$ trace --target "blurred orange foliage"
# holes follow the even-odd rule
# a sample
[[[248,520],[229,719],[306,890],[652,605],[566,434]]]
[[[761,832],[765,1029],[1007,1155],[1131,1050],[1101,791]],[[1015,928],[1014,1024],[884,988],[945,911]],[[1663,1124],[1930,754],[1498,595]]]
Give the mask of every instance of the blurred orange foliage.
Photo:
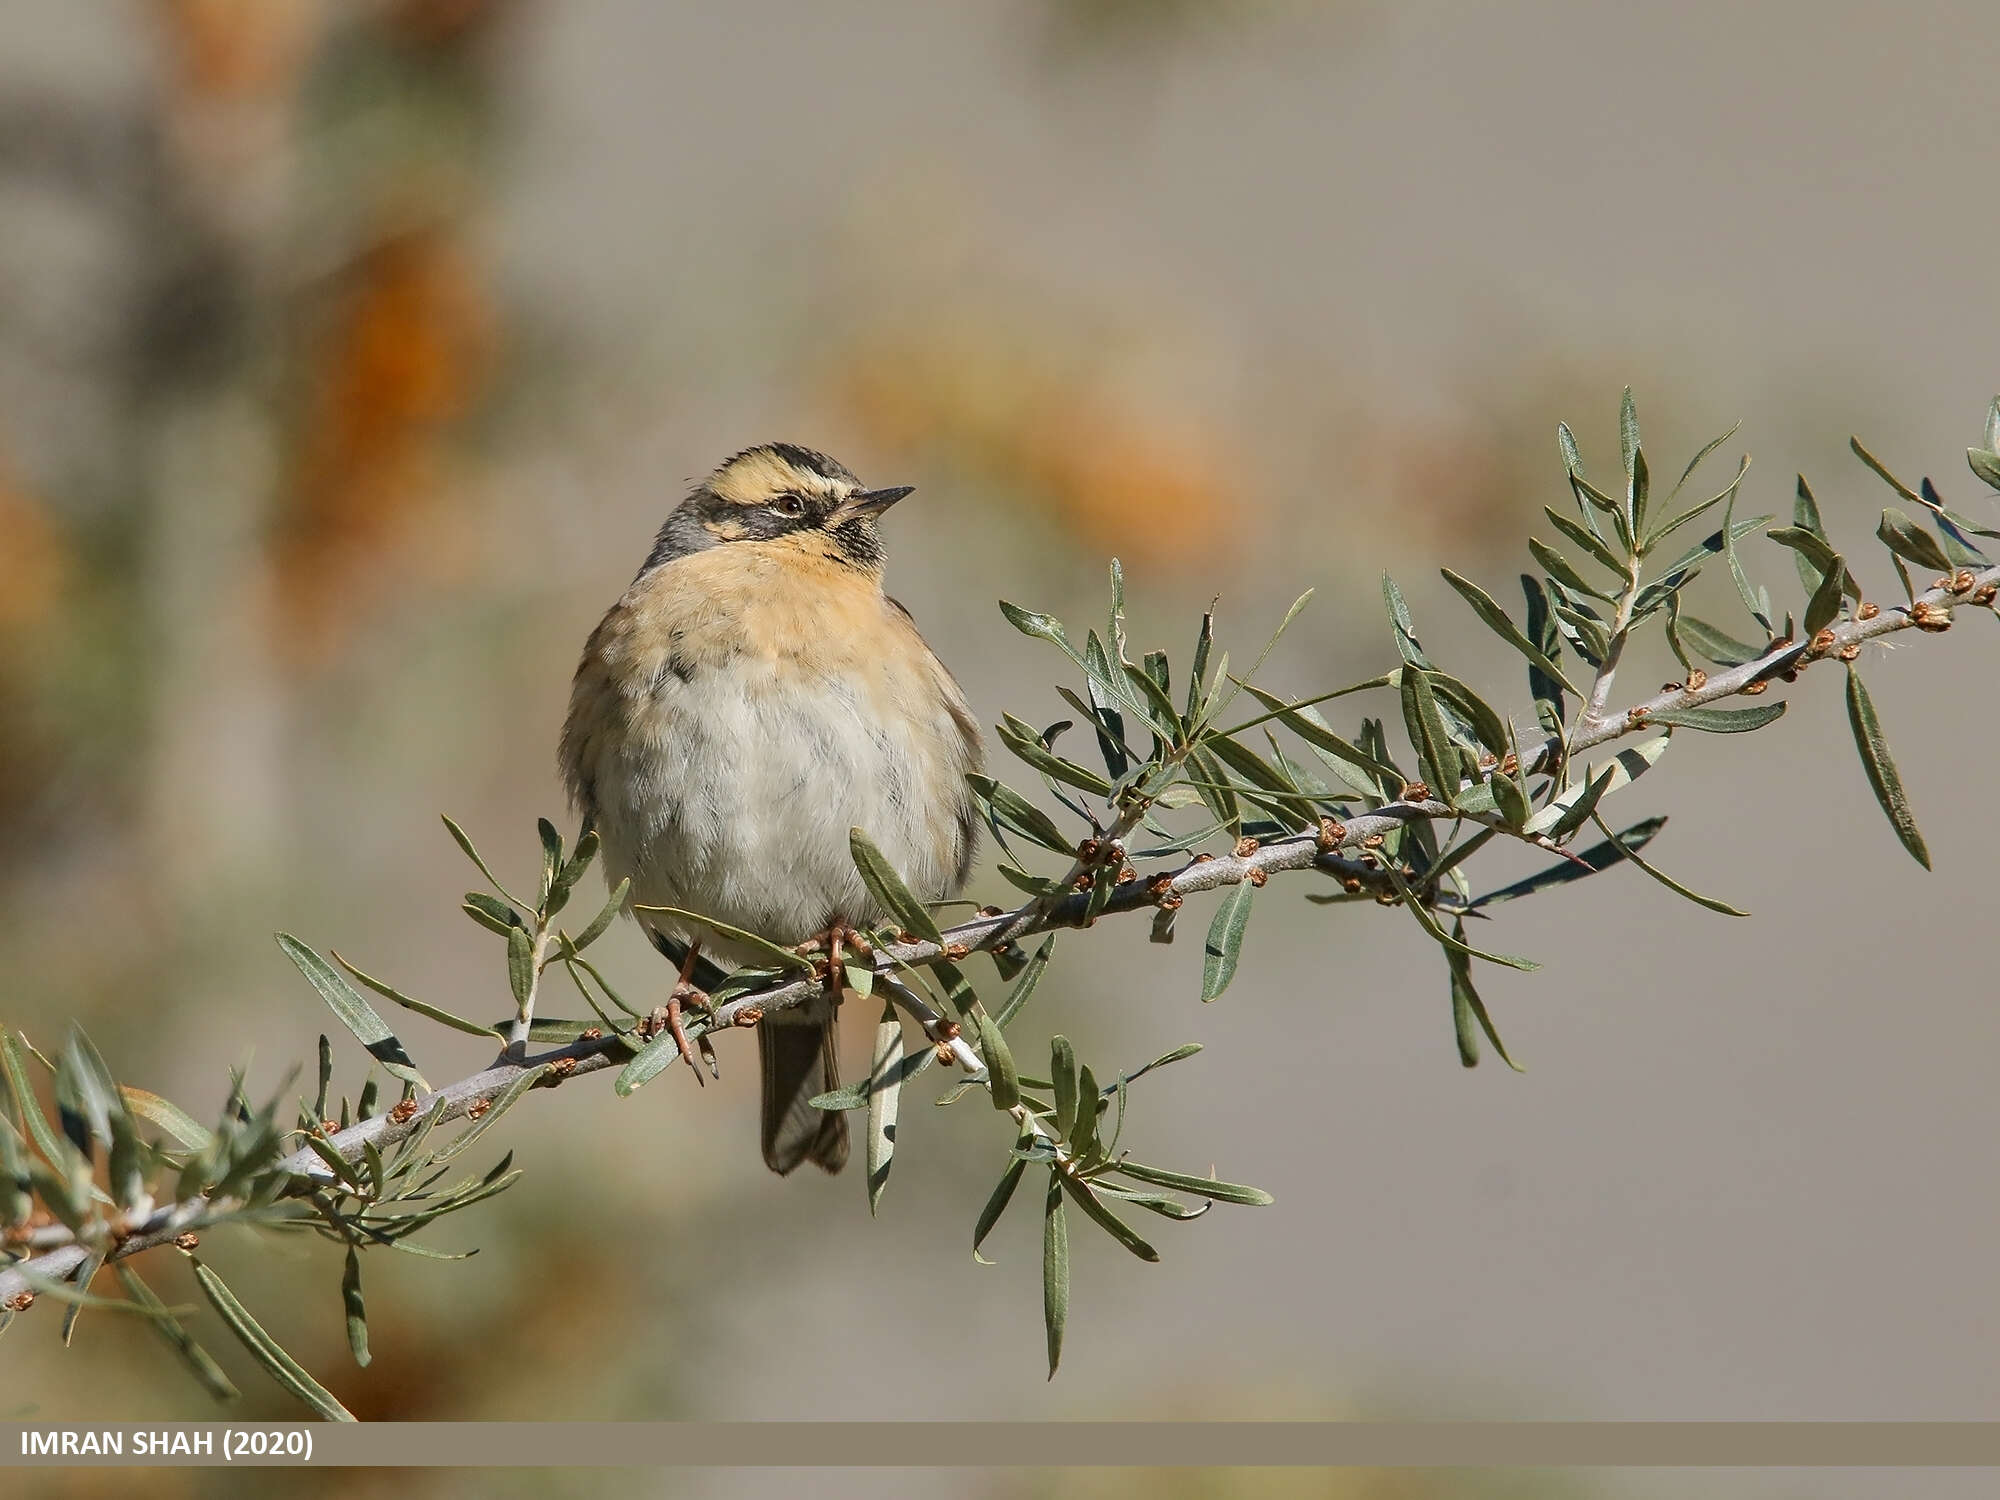
[[[1225,458],[1218,434],[1143,406],[1106,377],[1025,358],[999,337],[949,340],[887,340],[842,353],[830,365],[830,394],[838,409],[879,447],[905,453],[931,444],[966,458],[1002,485],[1045,507],[1085,550],[1112,550],[1135,562],[1171,567],[1214,563],[1240,550],[1242,515],[1235,507],[1236,465]]]
[[[330,325],[307,353],[309,394],[302,429],[298,435],[283,538],[275,561],[279,594],[295,645],[311,656],[325,652],[349,612],[341,604],[357,580],[357,568],[400,538],[402,524],[436,490],[435,447],[447,425],[466,412],[483,387],[494,344],[493,321],[484,283],[467,253],[447,229],[428,227],[399,232],[366,249],[348,269]]]

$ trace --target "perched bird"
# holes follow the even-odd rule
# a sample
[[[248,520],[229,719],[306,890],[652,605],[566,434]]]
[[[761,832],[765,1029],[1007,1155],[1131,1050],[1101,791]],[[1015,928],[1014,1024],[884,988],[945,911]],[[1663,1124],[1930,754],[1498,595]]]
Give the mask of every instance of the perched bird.
[[[642,908],[676,906],[790,947],[884,918],[851,864],[849,829],[863,828],[921,898],[944,898],[965,882],[979,822],[963,776],[982,764],[978,729],[956,680],[924,642],[906,609],[883,593],[879,518],[911,489],[866,490],[844,465],[809,449],[776,442],[739,452],[696,487],[665,521],[637,577],[590,635],[574,678],[559,760],[575,808],[600,835],[606,882],[631,879],[627,902],[657,948],[688,971],[696,945],[729,965],[754,958],[714,934]],[[782,1175],[806,1160],[837,1173],[849,1154],[844,1116],[806,1103],[838,1082],[833,1026],[839,964],[830,964],[829,993],[809,1005],[771,1014],[757,1026],[762,1073],[762,1150],[767,1165]],[[668,1017],[687,1056],[677,1011]]]

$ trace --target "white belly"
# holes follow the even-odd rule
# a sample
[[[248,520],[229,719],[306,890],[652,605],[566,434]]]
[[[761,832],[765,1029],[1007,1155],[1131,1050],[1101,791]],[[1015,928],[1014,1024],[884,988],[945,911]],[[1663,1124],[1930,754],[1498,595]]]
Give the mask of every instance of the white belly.
[[[955,817],[957,768],[941,764],[935,728],[862,713],[850,685],[740,660],[732,671],[698,670],[685,682],[670,679],[649,700],[628,705],[628,732],[602,745],[594,779],[607,879],[631,878],[629,904],[679,906],[791,945],[825,929],[836,918],[861,926],[883,916],[852,868],[848,830],[864,828],[922,898],[944,895],[953,876],[935,827]],[[748,959],[708,932],[641,912],[640,920],[677,938],[700,936],[706,951],[729,963]]]

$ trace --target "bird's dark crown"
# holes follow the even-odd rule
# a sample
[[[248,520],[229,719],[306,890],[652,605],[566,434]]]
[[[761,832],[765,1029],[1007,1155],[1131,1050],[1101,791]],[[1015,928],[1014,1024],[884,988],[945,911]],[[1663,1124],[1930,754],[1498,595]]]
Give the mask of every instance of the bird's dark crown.
[[[908,489],[866,491],[852,471],[828,455],[790,443],[770,443],[748,448],[730,457],[694,489],[662,526],[641,573],[677,558],[718,545],[765,542],[811,533],[828,545],[824,550],[832,559],[878,573],[884,557],[875,521]]]

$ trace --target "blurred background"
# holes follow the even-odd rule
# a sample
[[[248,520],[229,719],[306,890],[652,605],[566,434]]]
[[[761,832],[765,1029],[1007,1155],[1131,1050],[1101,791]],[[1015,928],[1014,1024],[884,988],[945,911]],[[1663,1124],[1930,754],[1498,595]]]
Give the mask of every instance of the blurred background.
[[[1974,3],[1471,7],[1416,0],[1025,0],[668,6],[637,0],[0,0],[0,1015],[46,1044],[79,1017],[122,1077],[212,1114],[239,1062],[260,1094],[310,1051],[327,1018],[269,939],[282,926],[454,1011],[508,1009],[497,945],[454,909],[471,873],[437,821],[455,815],[507,878],[535,867],[534,817],[562,812],[552,755],[576,651],[690,481],[746,443],[780,437],[833,451],[873,483],[919,486],[893,522],[891,580],[988,721],[1061,718],[1054,655],[1003,626],[995,597],[1095,618],[1110,554],[1132,579],[1135,645],[1185,652],[1211,595],[1227,642],[1254,652],[1293,596],[1319,589],[1266,676],[1298,694],[1373,674],[1391,659],[1376,580],[1395,570],[1434,654],[1523,713],[1515,668],[1435,578],[1449,564],[1510,600],[1541,505],[1567,502],[1552,433],[1566,417],[1599,471],[1615,470],[1618,388],[1633,385],[1657,472],[1742,417],[1713,477],[1755,452],[1741,512],[1786,511],[1797,468],[1877,593],[1894,585],[1866,537],[1888,493],[1844,451],[1848,434],[1988,518],[1961,458],[1999,381],[1990,13]],[[1283,882],[1259,902],[1245,972],[1218,1005],[1199,1006],[1199,941],[1153,948],[1136,921],[1072,939],[1018,1031],[1029,1054],[1058,1026],[1113,1068],[1194,1039],[1208,1046],[1127,1128],[1141,1155],[1271,1187],[1279,1203],[1161,1230],[1158,1268],[1082,1234],[1064,1369],[1044,1385],[1035,1215],[1021,1211],[972,1264],[968,1233],[1010,1142],[985,1113],[909,1106],[896,1179],[871,1223],[860,1177],[775,1179],[758,1163],[748,1051],[726,1047],[721,1087],[565,1088],[502,1126],[526,1181],[433,1237],[471,1262],[369,1257],[373,1368],[346,1357],[333,1253],[218,1234],[212,1257],[283,1341],[368,1419],[1315,1416],[1988,1419],[2000,1401],[1990,983],[1969,954],[1996,911],[1990,809],[1966,794],[1993,761],[1995,631],[1977,620],[1869,674],[1937,865],[1926,878],[1896,848],[1849,746],[1836,682],[1810,676],[1766,735],[1689,743],[1618,812],[1673,814],[1659,862],[1757,916],[1731,924],[1622,873],[1505,912],[1503,948],[1549,960],[1542,974],[1484,973],[1484,993],[1525,1074],[1457,1066],[1443,967],[1409,922],[1371,909],[1319,911]],[[212,1408],[141,1326],[88,1314],[65,1352],[51,1316],[16,1327],[0,1362],[0,1410],[47,1419],[208,1417]],[[1873,1495],[1886,1476],[1723,1474],[1290,1476],[1284,1495]],[[1274,1487],[1256,1476],[937,1476],[835,1475],[826,1493],[1225,1497]],[[434,1081],[476,1069],[484,1049],[415,1021],[399,1028]],[[666,981],[628,925],[599,950],[628,997]],[[664,1473],[660,1494],[762,1495],[798,1477]],[[256,1417],[298,1414],[209,1327]],[[1975,1475],[1898,1477],[1898,1493],[1985,1494]],[[549,1477],[482,1475],[482,1493],[551,1492]],[[1773,547],[1756,564],[1793,607],[1790,563]],[[465,1480],[397,1476],[397,1494],[457,1493]],[[73,1472],[47,1494],[109,1490]]]

